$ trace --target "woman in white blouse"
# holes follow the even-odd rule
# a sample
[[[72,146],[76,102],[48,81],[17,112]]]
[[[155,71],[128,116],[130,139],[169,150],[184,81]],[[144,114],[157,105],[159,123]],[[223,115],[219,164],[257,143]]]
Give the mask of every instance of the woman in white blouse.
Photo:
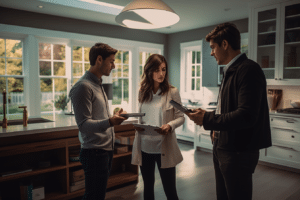
[[[141,85],[139,92],[139,112],[147,114],[143,117],[139,117],[139,123],[153,125],[161,128],[151,131],[145,131],[142,129],[136,127],[135,139],[133,144],[132,157],[132,164],[140,166],[144,184],[144,200],[154,200],[155,167],[155,163],[157,163],[164,190],[168,200],[178,200],[176,188],[176,171],[175,166],[183,160],[182,155],[178,146],[175,133],[175,129],[183,124],[185,119],[184,118],[183,113],[173,107],[169,102],[173,100],[181,104],[181,99],[177,88],[170,85],[168,79],[168,68],[166,60],[162,55],[154,54],[148,58],[144,68]]]

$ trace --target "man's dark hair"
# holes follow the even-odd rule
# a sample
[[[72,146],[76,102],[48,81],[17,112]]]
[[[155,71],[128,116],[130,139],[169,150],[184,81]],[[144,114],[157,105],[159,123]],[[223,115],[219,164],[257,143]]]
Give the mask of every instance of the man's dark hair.
[[[102,43],[96,43],[90,50],[89,55],[90,65],[93,66],[95,65],[96,61],[96,60],[99,55],[103,57],[101,58],[104,60],[108,57],[113,54],[114,55],[116,54],[118,50],[115,49],[106,44]]]
[[[211,39],[214,43],[217,43],[220,47],[223,40],[226,40],[232,48],[233,50],[237,50],[241,49],[241,38],[240,33],[235,24],[231,23],[224,23],[215,27],[215,29],[210,32],[206,37],[206,41],[209,42],[210,42]]]

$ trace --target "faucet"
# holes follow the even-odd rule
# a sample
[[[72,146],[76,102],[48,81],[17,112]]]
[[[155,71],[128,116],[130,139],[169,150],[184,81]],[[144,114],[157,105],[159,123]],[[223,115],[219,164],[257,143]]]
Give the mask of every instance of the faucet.
[[[3,111],[4,115],[3,119],[2,128],[7,128],[7,124],[6,113],[6,90],[4,89],[2,93],[3,95]]]
[[[27,106],[19,106],[19,108],[23,108],[24,109],[23,112],[23,126],[26,127],[28,122],[27,111],[27,109],[26,111]]]

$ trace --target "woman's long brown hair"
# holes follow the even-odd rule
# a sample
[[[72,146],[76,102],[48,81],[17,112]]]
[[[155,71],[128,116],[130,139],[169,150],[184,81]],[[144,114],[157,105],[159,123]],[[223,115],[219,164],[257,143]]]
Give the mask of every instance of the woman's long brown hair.
[[[153,92],[152,92],[154,87],[153,72],[163,63],[165,63],[166,67],[166,74],[164,80],[160,85],[161,93],[160,91],[159,95],[163,95],[167,93],[170,89],[171,86],[170,86],[168,78],[168,67],[166,59],[162,55],[156,54],[152,54],[147,60],[145,65],[144,68],[144,72],[143,72],[141,84],[139,92],[139,97],[138,99],[140,103],[148,102],[152,101],[153,96]]]

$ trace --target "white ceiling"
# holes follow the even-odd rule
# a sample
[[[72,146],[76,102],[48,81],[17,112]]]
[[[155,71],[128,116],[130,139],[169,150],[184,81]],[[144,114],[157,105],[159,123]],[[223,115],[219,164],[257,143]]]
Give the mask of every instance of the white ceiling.
[[[214,25],[225,22],[248,18],[248,4],[258,2],[269,2],[272,0],[162,0],[168,5],[179,15],[180,21],[176,24],[170,27],[151,30],[152,32],[164,33],[168,34],[198,28]],[[112,10],[114,14],[103,13],[110,11],[102,8],[102,12],[99,12],[101,6],[91,4],[87,2],[83,2],[76,0],[0,0],[0,6],[22,10],[47,14],[90,21],[115,25],[118,25],[115,21],[115,17],[119,10],[117,9]],[[121,6],[125,6],[132,1],[130,0],[98,0],[100,1]],[[37,7],[43,5],[42,9]]]

